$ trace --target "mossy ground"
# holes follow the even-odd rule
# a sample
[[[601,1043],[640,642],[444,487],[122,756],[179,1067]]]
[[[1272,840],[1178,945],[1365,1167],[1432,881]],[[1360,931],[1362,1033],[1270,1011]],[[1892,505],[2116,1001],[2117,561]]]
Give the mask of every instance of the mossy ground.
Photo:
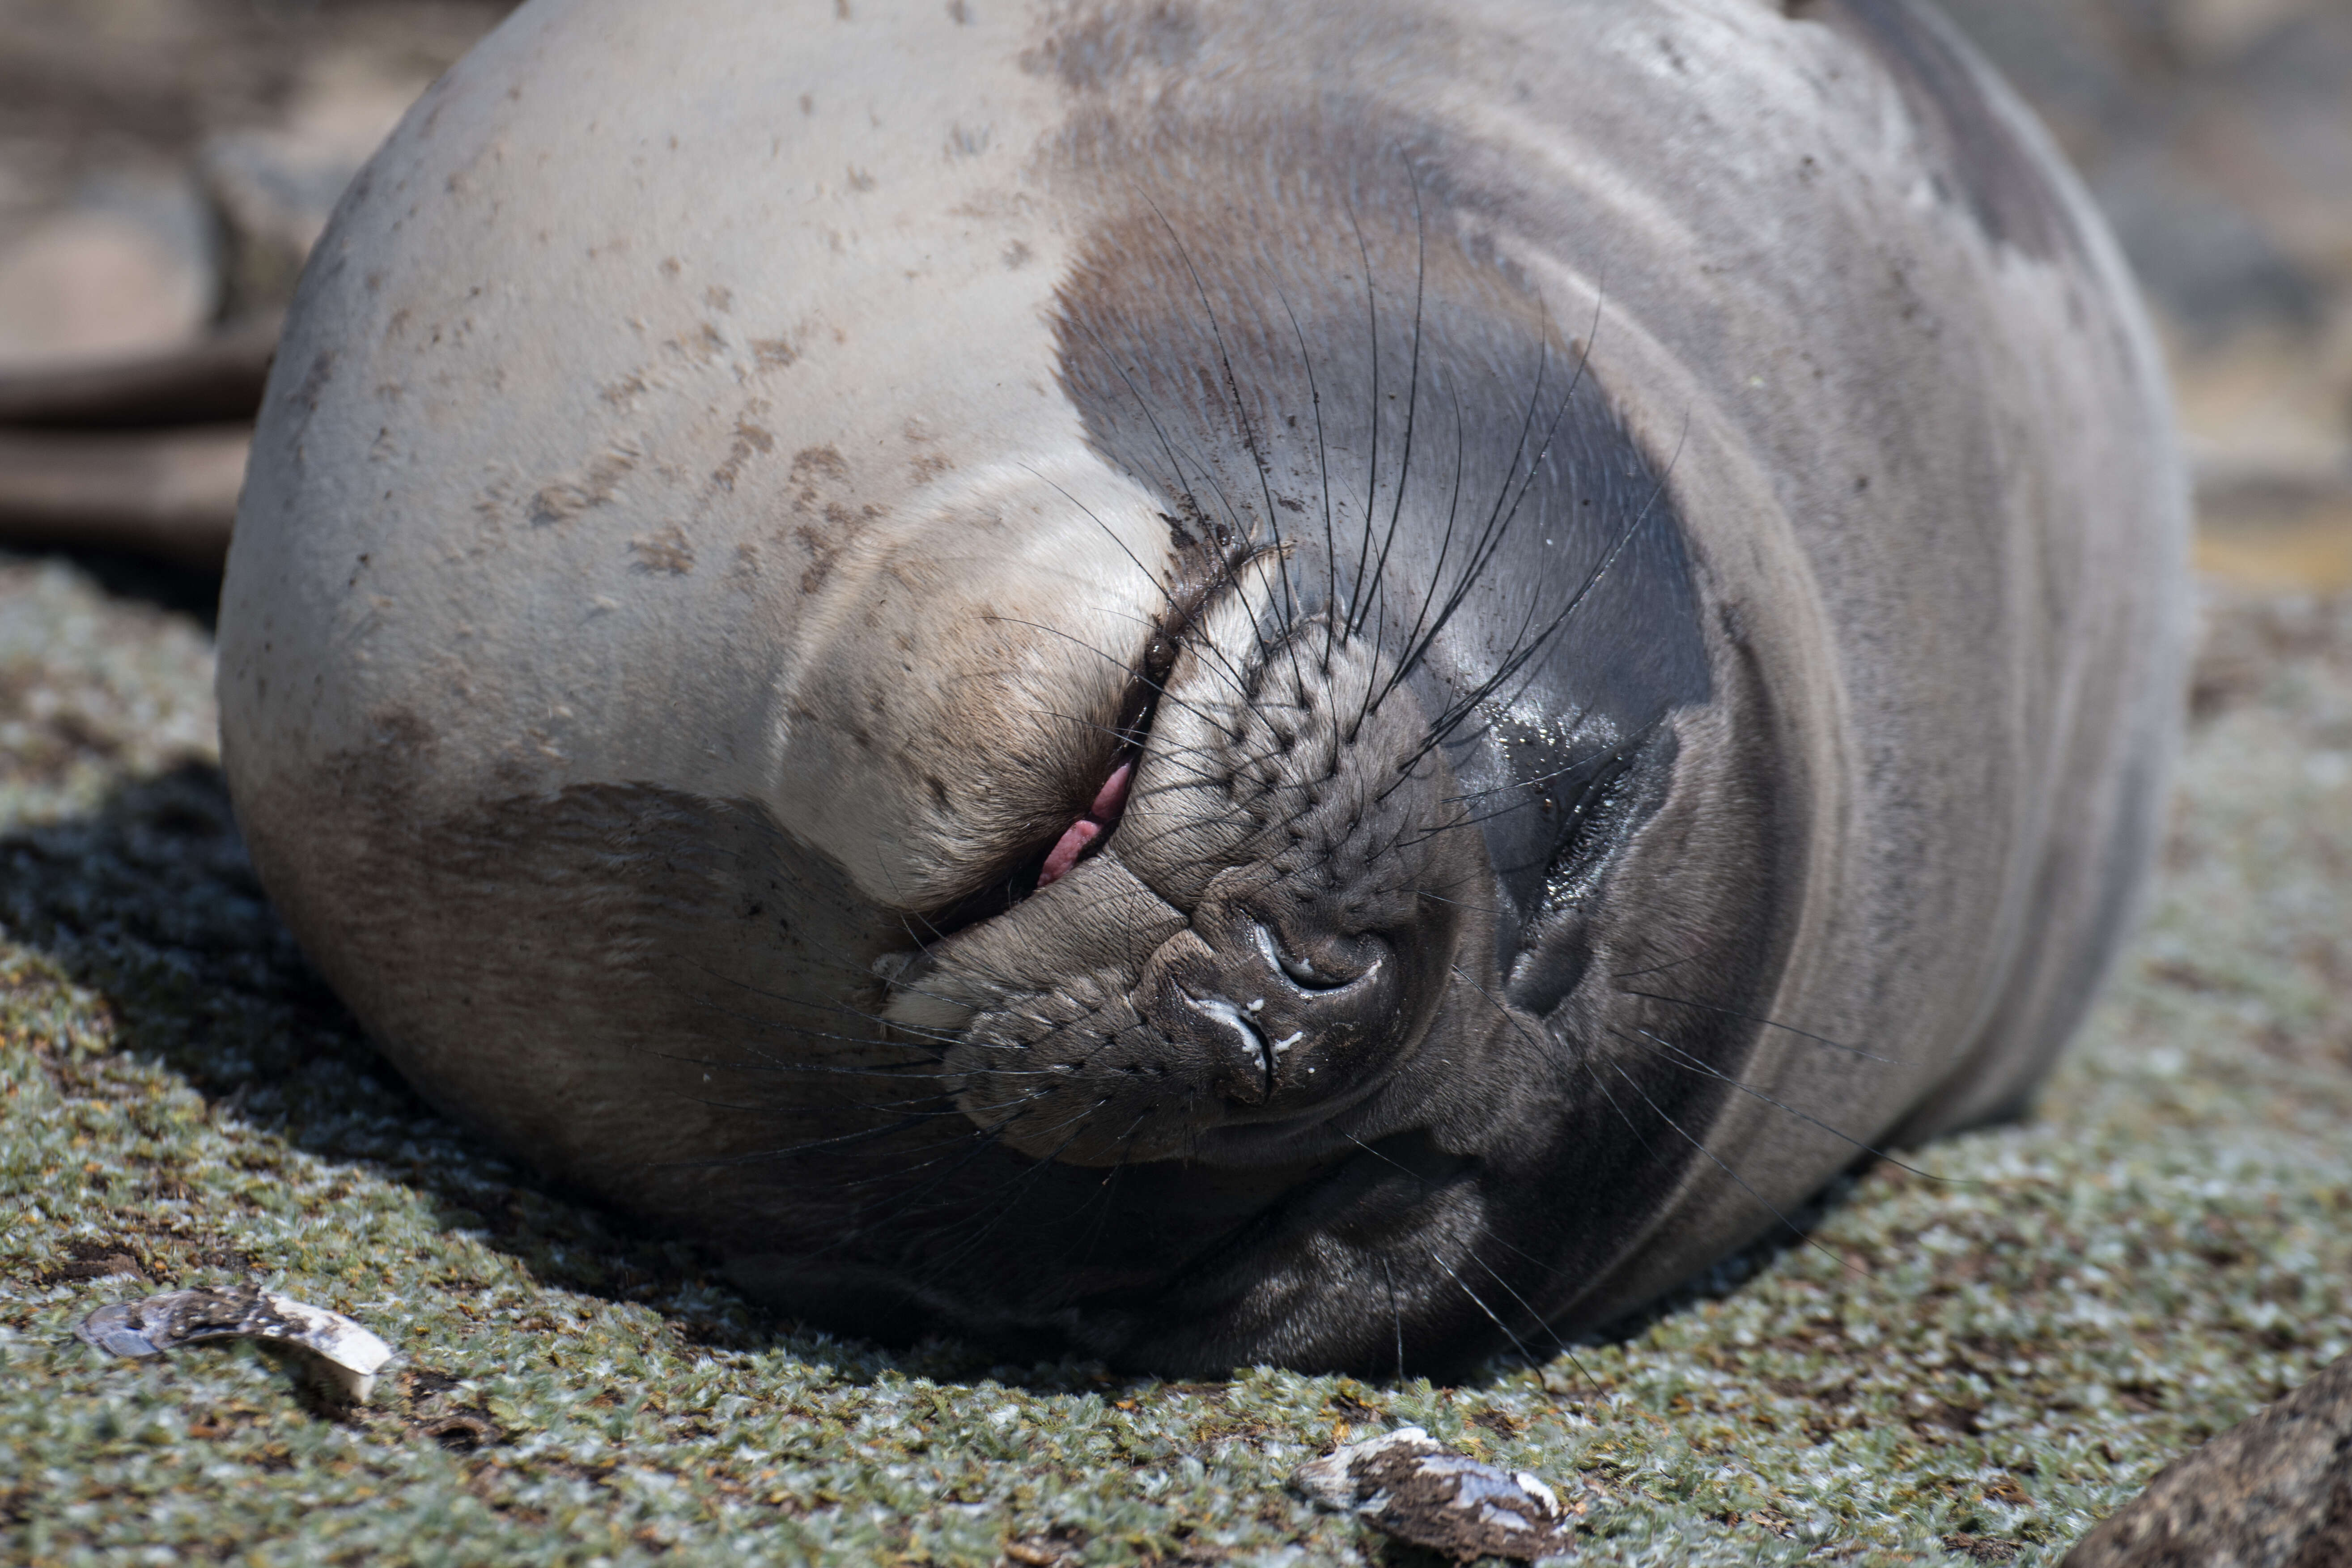
[[[430,1114],[377,1062],[276,925],[238,851],[211,751],[207,640],[192,618],[107,594],[70,566],[0,561],[0,1557],[38,1563],[1352,1563],[1403,1560],[1349,1521],[1317,1514],[1282,1487],[1293,1466],[1340,1438],[1412,1421],[1475,1453],[1598,1489],[1581,1554],[1599,1563],[2049,1561],[2166,1462],[2352,1347],[2352,605],[2252,601],[2222,607],[2158,908],[2113,992],[2029,1123],[1958,1138],[1857,1176],[1801,1244],[1747,1259],[1626,1337],[1444,1389],[1244,1369],[1224,1383],[1171,1385],[1075,1364],[1004,1366],[954,1342],[890,1352],[769,1320],[705,1277],[685,1248],[645,1240],[532,1180]],[[194,1349],[146,1364],[104,1359],[69,1333],[92,1307],[163,1288],[251,1279],[368,1322],[402,1353],[368,1407],[339,1410],[256,1349]]]

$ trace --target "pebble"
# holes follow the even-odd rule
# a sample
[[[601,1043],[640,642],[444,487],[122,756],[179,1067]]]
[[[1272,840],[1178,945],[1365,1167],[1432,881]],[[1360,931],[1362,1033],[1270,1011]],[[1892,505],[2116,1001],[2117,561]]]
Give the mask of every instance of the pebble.
[[[1356,1513],[1390,1536],[1468,1562],[1484,1555],[1527,1561],[1562,1554],[1571,1550],[1574,1516],[1550,1487],[1528,1471],[1509,1472],[1444,1447],[1419,1426],[1405,1426],[1304,1464],[1293,1474],[1292,1486],[1308,1500],[1335,1511]]]

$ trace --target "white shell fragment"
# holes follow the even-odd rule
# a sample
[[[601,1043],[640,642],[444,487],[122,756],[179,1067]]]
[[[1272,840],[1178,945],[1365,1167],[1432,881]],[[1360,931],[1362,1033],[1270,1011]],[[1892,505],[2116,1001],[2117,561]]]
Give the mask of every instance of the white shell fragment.
[[[1489,1555],[1528,1561],[1570,1550],[1570,1516],[1550,1487],[1528,1472],[1509,1472],[1445,1449],[1417,1426],[1406,1426],[1307,1462],[1295,1472],[1291,1485],[1307,1499],[1330,1510],[1357,1513],[1391,1536],[1453,1556],[1461,1563]]]
[[[301,1352],[321,1384],[349,1401],[364,1403],[370,1395],[378,1372],[394,1353],[386,1343],[351,1318],[250,1286],[169,1291],[137,1301],[106,1306],[89,1314],[74,1331],[84,1342],[114,1355],[136,1358],[156,1356],[184,1344],[224,1338],[250,1338],[287,1346]]]

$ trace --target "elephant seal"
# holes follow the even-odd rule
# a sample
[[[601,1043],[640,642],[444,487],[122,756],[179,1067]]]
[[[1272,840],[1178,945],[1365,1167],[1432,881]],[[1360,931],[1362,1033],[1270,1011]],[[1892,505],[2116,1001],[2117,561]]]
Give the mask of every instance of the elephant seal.
[[[259,876],[316,964],[422,1092],[555,1175],[714,1249],[746,1284],[813,1321],[882,1336],[933,1326],[1154,1369],[1445,1367],[1625,1312],[1766,1230],[1859,1154],[2017,1108],[2083,1011],[2142,882],[2176,730],[2185,604],[2185,508],[2157,360],[2117,252],[2029,117],[1936,19],[1892,0],[1280,0],[916,4],[531,0],[421,100],[347,195],[309,268],[268,387],[220,613],[224,762]]]

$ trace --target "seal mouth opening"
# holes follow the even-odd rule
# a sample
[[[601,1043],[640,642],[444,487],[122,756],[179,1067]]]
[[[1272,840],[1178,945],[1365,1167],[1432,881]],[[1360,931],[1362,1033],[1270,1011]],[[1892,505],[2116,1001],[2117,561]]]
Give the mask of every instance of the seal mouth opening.
[[[1085,859],[1101,851],[1115,833],[1127,807],[1137,766],[1141,761],[1157,709],[1161,680],[1153,679],[1148,667],[1139,673],[1123,707],[1123,720],[1114,731],[1118,744],[1090,800],[1055,836],[1035,840],[1016,858],[1011,869],[924,921],[929,934],[927,946],[1010,911],[1041,889],[1061,879]],[[1155,634],[1154,647],[1163,639]]]
[[[1169,518],[1184,563],[1139,658],[1112,730],[1116,747],[1090,800],[1051,837],[1039,838],[1013,858],[1011,868],[927,920],[928,946],[1011,910],[1037,891],[1069,874],[1081,861],[1101,851],[1115,833],[1128,804],[1134,775],[1148,748],[1153,725],[1180,655],[1211,608],[1228,592],[1236,590],[1256,551],[1230,552],[1223,536],[1213,534],[1213,547]]]
[[[1076,819],[1055,842],[1039,867],[1036,886],[1041,888],[1061,879],[1097,843],[1108,837],[1122,815],[1135,765],[1131,757],[1118,763],[1097,794],[1087,813]]]
[[[981,923],[1009,912],[1041,889],[1067,874],[1079,861],[1098,851],[1114,832],[1124,806],[1137,753],[1123,753],[1088,806],[1053,838],[1037,841],[1023,853],[1012,870],[922,921],[927,948]]]

